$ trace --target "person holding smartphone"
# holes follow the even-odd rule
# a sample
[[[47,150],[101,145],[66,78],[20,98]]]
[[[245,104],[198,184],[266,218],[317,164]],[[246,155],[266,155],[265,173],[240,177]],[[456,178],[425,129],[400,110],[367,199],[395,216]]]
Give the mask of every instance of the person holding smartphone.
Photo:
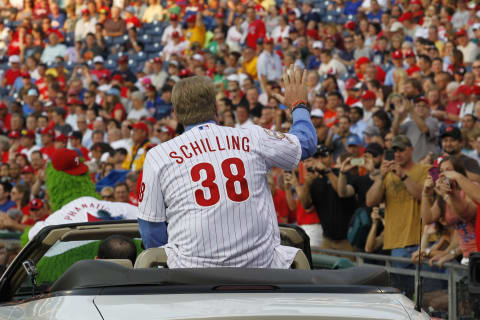
[[[424,97],[417,97],[412,104],[412,101],[403,98],[402,101],[393,111],[395,116],[392,126],[392,131],[393,135],[404,134],[409,138],[414,148],[413,159],[416,163],[426,156],[430,152],[436,155],[439,151],[438,144],[438,136],[440,125],[439,121],[431,116],[430,113],[429,101]]]
[[[423,184],[428,175],[429,165],[415,163],[413,159],[413,147],[409,138],[404,135],[399,135],[394,138],[392,142],[392,148],[395,152],[393,161],[384,160],[381,165],[380,172],[375,178],[375,182],[367,193],[366,200],[366,206],[375,206],[385,201],[385,235],[383,249],[390,249],[392,256],[410,258],[412,253],[417,250],[420,242],[420,203]],[[401,263],[395,262],[391,265],[401,268],[412,268],[415,266],[410,263]],[[412,282],[399,277],[397,279],[399,287],[404,287],[406,283]],[[411,288],[405,288],[407,291],[413,289]]]

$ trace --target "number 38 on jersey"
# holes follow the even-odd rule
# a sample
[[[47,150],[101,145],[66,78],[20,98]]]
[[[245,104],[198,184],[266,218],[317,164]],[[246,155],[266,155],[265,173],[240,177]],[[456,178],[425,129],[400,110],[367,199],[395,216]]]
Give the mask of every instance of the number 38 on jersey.
[[[205,189],[199,188],[194,191],[195,200],[198,205],[205,207],[216,205],[220,200],[220,194],[219,187],[217,183],[217,174],[222,174],[226,179],[225,188],[227,196],[231,201],[240,202],[247,200],[250,195],[248,183],[245,177],[245,167],[243,162],[240,158],[232,157],[224,160],[221,164],[221,173],[216,172],[214,167],[211,163],[205,162],[199,163],[191,168],[190,175],[193,182],[201,182],[201,186]],[[202,175],[206,177],[201,181]],[[208,193],[204,190],[208,188]]]

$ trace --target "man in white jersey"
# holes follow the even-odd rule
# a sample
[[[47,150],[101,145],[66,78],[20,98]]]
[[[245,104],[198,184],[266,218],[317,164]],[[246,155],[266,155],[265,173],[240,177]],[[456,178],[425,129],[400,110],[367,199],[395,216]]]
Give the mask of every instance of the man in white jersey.
[[[279,133],[256,126],[245,129],[224,127],[215,124],[216,111],[214,85],[208,79],[198,76],[184,79],[176,84],[173,90],[172,99],[177,120],[185,126],[187,132],[150,150],[146,157],[139,194],[139,225],[145,248],[164,246],[168,259],[168,268],[197,267],[230,267],[289,268],[297,252],[296,248],[281,246],[278,224],[271,194],[265,175],[273,166],[292,171],[301,160],[310,157],[315,151],[317,138],[306,104],[307,97],[306,72],[290,69],[288,73],[284,73],[285,91],[284,105],[292,107],[293,124],[288,134]]]

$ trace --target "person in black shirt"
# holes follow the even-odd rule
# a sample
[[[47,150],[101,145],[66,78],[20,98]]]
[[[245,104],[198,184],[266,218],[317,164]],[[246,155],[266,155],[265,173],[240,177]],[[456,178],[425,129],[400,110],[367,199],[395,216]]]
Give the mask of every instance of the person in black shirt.
[[[118,70],[114,71],[112,75],[113,78],[116,74],[122,75],[122,76],[125,82],[129,82],[133,84],[137,81],[137,77],[133,74],[133,72],[129,70],[128,63],[128,56],[124,55],[118,58]]]
[[[377,143],[371,143],[367,145],[365,153],[361,159],[354,159],[351,157],[346,158],[342,163],[338,180],[338,193],[341,198],[345,198],[356,197],[357,204],[358,208],[365,208],[370,216],[371,208],[366,207],[366,194],[374,182],[374,177],[380,173],[379,169],[383,158],[383,147]],[[364,239],[359,242],[357,249],[364,250],[366,239],[366,234]],[[366,169],[366,175],[359,175],[359,171],[364,171]],[[358,165],[359,161],[363,161],[363,165]]]
[[[320,247],[330,249],[353,251],[354,249],[347,239],[347,232],[351,218],[357,206],[354,195],[347,198],[340,198],[337,192],[338,169],[331,169],[333,162],[333,156],[325,146],[319,145],[313,159],[305,161],[307,172],[304,188],[310,192],[303,192],[300,198],[301,204],[307,211],[313,207],[315,208],[320,220],[323,230],[324,238]]]

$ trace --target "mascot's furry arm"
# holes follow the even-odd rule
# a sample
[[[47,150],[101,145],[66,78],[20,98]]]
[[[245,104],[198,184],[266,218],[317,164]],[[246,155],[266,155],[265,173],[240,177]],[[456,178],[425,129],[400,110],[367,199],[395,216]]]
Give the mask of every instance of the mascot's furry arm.
[[[54,169],[51,163],[48,163],[46,171],[46,188],[48,196],[48,199],[52,213],[58,210],[63,206],[76,199],[81,197],[88,196],[101,200],[101,196],[95,191],[95,186],[90,177],[89,172],[79,176],[70,175],[62,171],[58,171]]]

